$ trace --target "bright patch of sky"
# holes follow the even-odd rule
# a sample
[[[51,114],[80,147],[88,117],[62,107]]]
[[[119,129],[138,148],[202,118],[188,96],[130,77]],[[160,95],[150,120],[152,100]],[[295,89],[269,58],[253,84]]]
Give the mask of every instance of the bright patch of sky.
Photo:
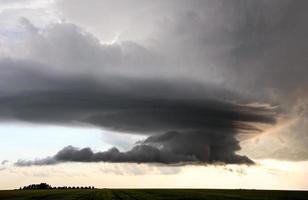
[[[120,150],[127,150],[138,140],[139,136],[124,135],[101,130],[96,128],[82,127],[70,127],[54,126],[23,124],[18,123],[18,124],[13,123],[5,124],[1,123],[0,126],[1,143],[0,148],[0,160],[9,160],[13,162],[18,159],[27,159],[40,158],[55,154],[60,149],[68,145],[79,147],[90,147],[95,151],[103,151],[115,146],[119,147]]]

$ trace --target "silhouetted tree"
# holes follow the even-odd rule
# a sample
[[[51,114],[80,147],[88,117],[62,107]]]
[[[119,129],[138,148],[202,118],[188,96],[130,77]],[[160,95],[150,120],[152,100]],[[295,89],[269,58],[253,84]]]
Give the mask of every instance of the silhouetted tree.
[[[28,190],[45,189],[60,189],[58,190],[67,189],[95,189],[95,187],[93,186],[80,186],[82,187],[76,186],[78,187],[74,186],[73,187],[69,186],[63,186],[53,187],[46,183],[42,183],[38,184],[32,184],[27,186],[21,187],[20,186],[19,190]]]
[[[41,183],[39,184],[33,184],[26,186],[25,186],[21,189],[26,190],[41,189],[51,189],[53,188],[49,185],[45,183]]]

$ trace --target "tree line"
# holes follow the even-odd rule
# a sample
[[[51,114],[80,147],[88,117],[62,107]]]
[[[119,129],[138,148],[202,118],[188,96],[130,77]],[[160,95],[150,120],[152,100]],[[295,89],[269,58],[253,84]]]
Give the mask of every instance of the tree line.
[[[95,189],[95,187],[93,186],[80,186],[82,187],[76,186],[78,187],[72,186],[74,187],[68,186],[56,187],[52,187],[52,186],[46,183],[42,183],[38,184],[31,184],[27,186],[21,187],[20,186],[20,190],[31,190],[48,189]]]

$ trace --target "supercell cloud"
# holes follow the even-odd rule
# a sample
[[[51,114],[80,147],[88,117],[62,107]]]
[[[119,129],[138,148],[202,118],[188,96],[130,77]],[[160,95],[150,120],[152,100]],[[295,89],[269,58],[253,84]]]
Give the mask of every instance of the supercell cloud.
[[[101,5],[107,2],[92,1],[96,3],[84,5],[83,1],[73,1],[77,4],[72,9],[70,1],[56,2],[55,7],[67,21],[55,22],[42,26],[30,17],[20,18],[18,24],[18,34],[0,37],[1,44],[0,49],[0,121],[24,121],[34,123],[80,126],[88,125],[119,132],[146,135],[146,140],[137,143],[130,151],[122,152],[115,147],[105,152],[94,152],[89,148],[65,147],[53,156],[33,161],[20,160],[15,164],[19,166],[56,164],[63,162],[138,162],[178,163],[187,162],[252,164],[253,160],[247,156],[237,154],[241,149],[240,143],[260,135],[266,130],[292,119],[298,119],[295,125],[287,128],[296,130],[294,134],[303,138],[295,150],[296,137],[291,137],[287,131],[283,134],[289,142],[283,145],[277,144],[272,148],[278,151],[257,156],[292,159],[282,149],[294,149],[294,153],[301,152],[301,159],[308,159],[308,153],[303,150],[308,141],[304,128],[307,124],[307,96],[308,82],[306,76],[308,69],[306,37],[308,30],[305,20],[307,13],[305,9],[308,5],[305,1],[243,1],[239,0],[223,1],[158,1],[145,3],[133,0],[129,6],[134,7],[134,13],[125,10],[126,2],[122,4],[116,1]],[[86,8],[98,13],[102,13],[98,8],[104,6],[103,19],[113,16],[113,24],[106,20],[96,24],[91,15],[79,16]],[[262,145],[254,148],[262,150]]]

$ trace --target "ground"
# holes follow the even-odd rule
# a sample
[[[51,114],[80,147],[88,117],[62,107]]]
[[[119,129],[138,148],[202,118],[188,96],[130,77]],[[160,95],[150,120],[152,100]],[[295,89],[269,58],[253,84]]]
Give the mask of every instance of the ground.
[[[173,200],[187,200],[192,199],[196,200],[200,199],[223,200],[233,200],[238,199],[243,200],[247,199],[260,200],[277,200],[275,199],[284,200],[299,200],[308,199],[308,192],[300,191],[281,191],[259,190],[212,190],[190,189],[92,189],[94,190],[86,189],[67,189],[63,190],[58,189],[54,190],[6,190],[0,191],[0,199],[3,200],[73,200],[123,200]]]

